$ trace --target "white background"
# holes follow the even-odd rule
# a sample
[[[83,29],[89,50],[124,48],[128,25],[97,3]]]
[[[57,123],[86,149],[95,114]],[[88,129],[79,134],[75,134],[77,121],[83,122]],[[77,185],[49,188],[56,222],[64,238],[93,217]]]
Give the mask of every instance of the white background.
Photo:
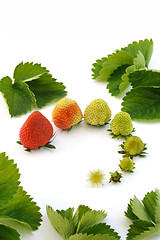
[[[126,46],[133,41],[148,38],[152,38],[154,42],[154,49],[149,68],[160,69],[160,26],[159,1],[128,1],[123,0],[119,1],[95,0],[42,0],[10,0],[0,1],[0,78],[8,75],[12,77],[15,66],[22,61],[40,63],[49,69],[53,76],[65,85],[69,97],[77,101],[83,112],[86,106],[95,98],[102,98],[108,103],[112,111],[112,118],[121,108],[121,99],[112,97],[106,89],[106,83],[99,83],[92,79],[92,65],[96,59],[107,56],[115,50]],[[109,213],[105,221],[110,225],[122,236],[122,240],[126,239],[126,235],[130,222],[124,215],[130,199],[135,195],[141,200],[148,191],[160,188],[159,163],[159,133],[160,125],[159,121],[134,121],[135,132],[147,145],[149,154],[145,159],[136,158],[135,170],[133,174],[125,174],[121,183],[108,183],[110,171],[119,170],[118,165],[121,157],[118,153],[120,140],[112,139],[107,130],[108,126],[98,128],[89,126],[83,122],[69,132],[62,132],[53,127],[57,135],[54,141],[57,150],[49,150],[43,149],[29,153],[24,151],[22,147],[15,142],[19,139],[19,130],[30,113],[17,118],[11,118],[8,112],[7,105],[0,94],[0,151],[5,153],[17,163],[21,174],[21,184],[27,192],[31,195],[41,208],[43,216],[43,223],[36,232],[22,234],[21,240],[60,240],[61,238],[51,226],[46,214],[46,204],[50,205],[55,209],[65,209],[69,207],[77,208],[79,204],[84,204],[98,210],[102,209]],[[106,174],[107,182],[102,188],[94,188],[89,186],[87,180],[87,174],[94,169],[102,169]],[[51,122],[51,113],[55,103],[40,110]],[[159,236],[151,239],[159,239]]]

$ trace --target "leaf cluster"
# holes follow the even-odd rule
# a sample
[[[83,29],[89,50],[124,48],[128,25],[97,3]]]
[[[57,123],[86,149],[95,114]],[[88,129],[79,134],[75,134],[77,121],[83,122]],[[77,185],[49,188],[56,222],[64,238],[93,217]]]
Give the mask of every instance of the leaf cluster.
[[[19,177],[20,177],[19,170],[13,160],[9,160],[4,152],[0,154],[0,239],[15,240],[20,240],[20,232],[25,229],[33,231],[39,227],[41,220],[41,213],[39,212],[40,208],[37,205],[22,187],[20,186]]]
[[[122,110],[128,112],[132,118],[133,119],[148,119],[146,120],[160,119],[160,71],[152,70],[146,70],[142,69],[144,70],[139,70],[129,74],[129,80],[131,84],[132,88],[131,91],[127,92],[126,96],[123,98],[122,107],[123,105]]]
[[[60,210],[62,211],[56,210],[56,211],[51,208],[53,207],[47,206],[47,214],[50,221],[55,230],[60,234],[63,239],[72,240],[113,240],[120,239],[120,238],[116,232],[108,225],[107,225],[103,222],[102,222],[107,215],[104,211],[98,211],[90,209],[88,206],[83,205],[79,205],[74,215],[74,208],[69,208],[66,210]]]
[[[128,207],[127,212],[125,212],[126,217],[130,219],[132,222],[128,231],[127,238],[127,240],[143,240],[148,239],[153,236],[160,233],[160,193],[158,189],[154,191],[148,192],[145,196],[141,202],[135,195],[133,199],[131,199],[129,205],[128,203]]]
[[[106,57],[96,61],[93,65],[92,72],[93,70],[93,79],[104,81],[108,81],[107,88],[112,96],[118,96],[131,86],[131,90],[127,92],[125,97],[123,98],[122,107],[122,111],[128,112],[132,119],[145,119],[149,120],[156,119],[160,119],[160,71],[148,69],[149,62],[151,58],[153,50],[153,43],[152,39],[145,39],[144,41],[134,42],[130,44],[126,47],[116,51]]]
[[[8,106],[11,117],[20,115],[30,111],[33,107],[40,108],[44,107],[47,104],[51,102],[59,99],[65,96],[67,92],[65,91],[65,87],[62,82],[58,82],[52,76],[46,68],[41,66],[41,64],[35,64],[27,62],[25,63],[21,62],[15,69],[13,75],[13,81],[8,75],[0,80],[0,89],[5,99]]]

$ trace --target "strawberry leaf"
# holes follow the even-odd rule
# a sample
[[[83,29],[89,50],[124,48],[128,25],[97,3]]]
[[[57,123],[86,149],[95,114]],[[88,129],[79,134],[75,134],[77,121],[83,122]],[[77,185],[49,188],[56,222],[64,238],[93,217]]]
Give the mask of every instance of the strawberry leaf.
[[[135,87],[137,88],[133,88],[131,91],[127,92],[126,96],[123,99],[122,106],[122,111],[128,112],[130,115],[132,119],[156,119],[160,119],[160,88],[148,87]]]
[[[81,220],[82,216],[86,214],[88,212],[92,210],[87,206],[83,205],[79,205],[74,215],[74,220],[76,224],[77,225],[80,220]]]
[[[152,192],[148,192],[145,196],[142,201],[146,211],[148,215],[153,222],[155,222],[155,210],[157,203],[156,204],[157,200],[156,202],[157,196],[156,191],[150,191]]]
[[[143,55],[140,51],[136,54],[138,55],[133,59],[133,65],[130,66],[126,68],[126,74],[125,72],[122,76],[122,80],[123,80],[119,87],[120,91],[122,92],[130,85],[129,78],[129,74],[135,71],[135,70],[145,68],[145,60]]]
[[[0,208],[0,219],[2,215],[3,216],[7,216],[8,218],[8,223],[9,221],[9,217],[12,223],[14,221],[15,223],[23,225],[25,227],[33,229],[31,230],[35,230],[39,227],[41,220],[41,213],[39,212],[40,208],[36,205],[36,203],[32,201],[32,199],[22,188],[20,186],[17,192],[11,200],[6,204]]]
[[[11,117],[20,115],[25,113],[31,110],[31,107],[34,102],[34,97],[32,93],[30,91],[27,84],[24,82],[22,82],[20,81],[13,84],[12,83],[12,79],[9,77],[5,77],[1,79],[0,84],[0,90],[2,93],[7,103]]]
[[[29,111],[31,111],[32,107],[36,107],[41,108],[47,104],[53,101],[58,100],[63,97],[68,93],[64,90],[65,86],[61,82],[57,82],[52,76],[46,68],[41,66],[41,64],[25,63],[21,62],[15,69],[13,76],[14,78],[14,83],[12,83],[12,79],[8,76],[1,79],[0,82],[0,90],[7,103],[11,117],[16,116],[27,113]]]
[[[149,40],[147,39],[143,40],[141,40],[138,42],[135,41],[130,44],[127,47],[123,48],[120,49],[129,53],[133,56],[136,57],[139,51],[143,54],[145,61],[145,66],[148,67],[153,51],[153,43],[152,39]]]
[[[156,199],[155,210],[155,223],[160,224],[160,193],[158,189],[155,190],[156,195]]]
[[[130,204],[128,204],[127,211],[125,212],[125,216],[131,220],[136,220],[139,218],[133,213],[131,205],[132,201],[132,199],[130,199]]]
[[[134,240],[139,240],[152,239],[150,238],[160,233],[160,224],[157,224],[153,227],[148,227],[148,229],[147,229],[134,238]]]
[[[107,61],[103,63],[102,68],[99,73],[100,74],[98,78],[100,80],[107,81],[111,74],[119,67],[126,64],[131,65],[133,64],[133,57],[130,53],[123,51],[118,51],[120,52],[113,53],[113,54],[109,56]]]
[[[0,239],[3,240],[20,240],[20,236],[18,232],[15,230],[9,227],[8,227],[1,225],[0,226]]]
[[[100,234],[93,235],[93,234],[88,235],[86,234],[75,234],[71,236],[70,236],[68,240],[114,240],[118,239],[113,236],[110,236],[107,234],[102,235]]]
[[[87,206],[83,205],[79,205],[74,215],[73,214],[74,209],[70,208],[65,211],[63,210],[59,211],[59,210],[54,211],[50,206],[47,206],[47,214],[50,221],[52,225],[55,229],[64,239],[72,240],[88,240],[115,240],[120,239],[120,238],[116,232],[109,226],[104,223],[99,223],[106,217],[106,213],[103,211],[96,211],[91,209]]]
[[[58,210],[56,211],[63,217],[64,219],[64,217],[68,219],[70,221],[74,220],[73,219],[73,214],[74,208],[69,208],[66,210],[60,210],[62,211]]]
[[[140,239],[139,238],[139,236],[145,232],[146,232],[150,231],[150,227],[153,228],[154,228],[154,225],[150,222],[148,222],[140,220],[136,220],[132,223],[134,224],[131,224],[129,229],[128,231],[127,238],[125,239],[130,240],[136,240],[134,239],[140,240],[141,238]],[[143,238],[141,239],[146,239],[148,238]]]
[[[46,69],[47,68],[41,66],[41,64],[33,64],[33,62],[29,63],[29,62],[24,63],[22,62],[18,65],[17,65],[14,71],[13,77],[15,80],[15,82],[19,81],[23,81],[26,82],[38,79],[42,74],[50,72]]]
[[[133,212],[139,219],[143,221],[147,221],[150,222],[150,218],[149,218],[147,213],[146,212],[144,207],[140,201],[136,198],[136,195],[131,202],[131,207]]]
[[[138,87],[160,87],[160,71],[152,70],[138,70],[130,74],[129,75],[129,80],[133,88]]]
[[[93,234],[93,235],[102,234],[100,235],[108,234],[108,236],[111,236],[116,238],[114,239],[119,239],[121,238],[117,235],[119,234],[115,232],[110,226],[105,224],[106,223],[101,223],[97,224],[91,227],[87,228],[84,229],[83,234],[86,233],[88,234],[86,235]]]
[[[20,176],[19,171],[16,164],[13,163],[13,160],[8,160],[8,158],[4,152],[2,153],[0,153],[0,207],[1,207],[10,200],[12,199],[18,188],[19,182],[19,178]]]
[[[94,69],[93,67],[92,70],[93,73],[92,76],[93,79],[98,79],[100,72],[101,68],[102,70],[103,63],[107,61],[109,59],[106,57],[104,57],[95,61],[97,62],[93,64]]]
[[[69,236],[70,236],[75,233],[75,224],[72,218],[71,217],[70,212],[69,215],[68,216],[68,212],[71,210],[67,210],[67,213],[62,212],[58,211],[54,211],[50,206],[47,206],[46,211],[47,209],[47,215],[52,225],[55,229],[64,239],[69,238]]]
[[[63,84],[64,83],[56,82],[56,79],[52,78],[52,75],[46,73],[42,75],[36,80],[32,81],[28,81],[27,83],[29,87],[30,91],[32,91],[34,94],[36,101],[37,107],[40,108],[41,108],[47,104],[55,100],[57,100],[65,96],[67,93],[68,92],[64,91],[65,87]]]
[[[123,81],[121,77],[125,74],[125,70],[131,65],[123,65],[119,67],[110,75],[110,77],[108,79],[107,89],[108,89],[112,96],[117,96],[121,93],[119,87]]]
[[[31,197],[19,186],[19,177],[20,175],[18,171],[17,166],[14,162],[6,157],[5,153],[1,153],[0,156],[0,213],[0,231],[0,239],[19,239],[19,234],[15,230],[21,231],[19,230],[22,228],[33,230],[36,230],[40,224],[41,219],[41,215],[39,211],[40,208],[33,202]],[[7,238],[1,238],[6,231]],[[11,234],[13,234],[13,238],[9,238]]]
[[[81,218],[78,224],[77,229],[77,233],[80,233],[84,231],[84,229],[85,229],[101,222],[107,215],[104,211],[100,211],[92,210],[91,211],[87,211]]]
[[[160,217],[159,218],[160,208],[160,194],[158,189],[155,189],[157,190],[147,193],[141,203],[135,196],[133,200],[131,198],[128,210],[126,216],[130,218],[132,221],[132,223],[129,228],[127,236],[127,240],[142,240],[147,239],[151,237],[160,233],[160,221],[159,223]],[[130,213],[132,212],[135,214],[136,218],[131,216],[134,216]]]

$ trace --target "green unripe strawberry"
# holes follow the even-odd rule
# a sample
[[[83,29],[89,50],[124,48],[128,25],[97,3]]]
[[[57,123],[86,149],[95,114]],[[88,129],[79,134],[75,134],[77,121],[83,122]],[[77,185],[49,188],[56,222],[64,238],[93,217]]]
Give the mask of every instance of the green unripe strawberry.
[[[104,100],[100,99],[94,99],[86,108],[84,114],[84,119],[86,123],[93,125],[103,125],[107,123],[110,120],[111,116],[111,111],[108,105]]]
[[[116,182],[114,183],[118,182],[121,182],[121,178],[123,177],[122,174],[117,171],[113,172],[110,172],[111,176],[109,182]]]
[[[125,152],[132,156],[138,155],[141,154],[145,146],[145,145],[142,141],[138,136],[130,136],[126,141],[124,144],[124,148]]]
[[[128,172],[132,172],[132,171],[134,167],[134,163],[132,159],[128,157],[124,157],[120,162],[120,164],[119,165],[122,170],[123,171]]]
[[[116,135],[120,135],[125,136],[129,135],[132,131],[133,130],[133,126],[132,121],[130,115],[126,112],[120,112],[116,114],[112,120],[111,123],[110,127],[113,134]]]

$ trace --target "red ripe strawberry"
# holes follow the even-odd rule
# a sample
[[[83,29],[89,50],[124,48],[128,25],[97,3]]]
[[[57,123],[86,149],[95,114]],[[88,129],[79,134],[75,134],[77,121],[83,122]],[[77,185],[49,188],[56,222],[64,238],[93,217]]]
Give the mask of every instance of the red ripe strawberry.
[[[33,111],[35,112],[32,112],[24,123],[21,128],[19,134],[21,144],[26,148],[30,150],[36,149],[45,145],[49,142],[53,135],[53,128],[51,124],[45,116],[38,111]]]
[[[72,126],[77,124],[81,121],[83,116],[82,113],[82,112],[76,101],[69,98],[62,98],[55,106],[52,112],[52,118],[53,122],[55,125],[57,127],[64,130],[66,129],[70,129]]]

